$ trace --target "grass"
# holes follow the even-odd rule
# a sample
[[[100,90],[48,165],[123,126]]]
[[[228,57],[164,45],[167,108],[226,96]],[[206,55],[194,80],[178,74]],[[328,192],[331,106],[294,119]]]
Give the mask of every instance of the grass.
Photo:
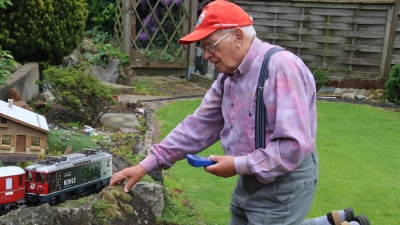
[[[400,215],[399,208],[400,193],[398,189],[400,182],[400,139],[398,135],[400,131],[400,114],[391,111],[360,105],[319,101],[317,105],[318,111],[318,124],[317,145],[320,162],[320,173],[317,191],[312,207],[307,218],[319,217],[334,209],[342,209],[352,205],[356,214],[365,214],[372,224],[397,224]],[[202,220],[206,225],[227,224],[230,217],[229,213],[230,195],[236,183],[236,177],[230,178],[221,178],[210,175],[201,168],[193,168],[185,161],[176,162],[175,166],[165,172],[165,188],[179,188],[186,197],[194,211],[198,213],[198,218],[192,220],[191,224],[202,224],[195,221]],[[165,137],[180,121],[193,112],[196,107],[200,104],[200,100],[186,100],[172,103],[155,112],[161,124],[161,131],[160,138]],[[207,156],[211,154],[222,154],[221,145],[217,143],[204,151],[200,155]],[[177,223],[184,224],[189,224],[183,213],[181,218],[175,213]]]

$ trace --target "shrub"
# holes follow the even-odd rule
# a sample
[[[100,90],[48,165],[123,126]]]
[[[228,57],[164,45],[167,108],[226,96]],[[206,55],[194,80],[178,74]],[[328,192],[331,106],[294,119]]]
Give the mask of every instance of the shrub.
[[[324,87],[328,80],[329,72],[332,70],[326,69],[314,68],[312,71],[313,76],[315,81],[317,91],[322,87]]]
[[[111,105],[117,104],[112,95],[115,89],[109,87],[100,82],[91,72],[92,71],[90,63],[85,62],[81,62],[76,68],[74,67],[60,68],[53,66],[43,71],[43,75],[44,79],[43,82],[38,82],[39,84],[47,86],[55,99],[54,102],[63,106],[69,111],[73,112],[74,116],[78,118],[79,123],[95,127],[100,125],[100,117],[105,113],[106,113]]]
[[[86,24],[86,30],[98,29],[106,33],[110,33],[112,34],[114,30],[115,14],[115,0],[89,0],[91,1],[87,1],[88,5],[88,18]]]
[[[24,169],[28,166],[32,165],[33,163],[30,161],[23,161],[25,162],[20,162],[16,163],[16,167],[17,166],[21,168]]]
[[[385,95],[388,100],[394,103],[399,104],[400,104],[400,63],[393,65],[390,72],[389,77],[385,83]]]
[[[6,9],[4,8],[6,8],[6,4],[11,5],[12,5],[11,1],[9,0],[0,0],[0,8]]]
[[[3,50],[2,49],[1,45],[0,47],[0,86],[5,86],[7,85],[6,80],[7,78],[11,77],[11,72],[14,72],[15,70],[15,65],[16,63],[13,57],[10,52],[11,51]]]
[[[2,31],[0,34],[0,46],[7,46],[7,49],[13,53],[15,60],[19,62],[34,61],[39,62],[43,61],[53,65],[61,63],[63,56],[70,54],[78,45],[83,37],[87,15],[86,0],[71,0],[67,1],[47,0],[38,1],[30,0],[14,1],[12,6],[8,6],[7,9],[0,9],[0,27]]]
[[[70,146],[72,147],[72,152],[76,153],[77,152],[81,152],[83,148],[97,149],[98,147],[94,141],[84,135],[71,130],[50,130],[48,137],[48,148],[46,152],[47,155],[57,156],[63,154],[67,147]]]
[[[85,60],[86,60],[93,65],[105,67],[107,67],[108,63],[113,59],[119,59],[121,63],[120,65],[124,63],[126,63],[130,61],[128,56],[125,54],[121,53],[119,49],[115,47],[111,44],[98,44],[99,45],[96,45],[97,49],[97,53],[94,54],[90,53],[84,53],[83,56]]]

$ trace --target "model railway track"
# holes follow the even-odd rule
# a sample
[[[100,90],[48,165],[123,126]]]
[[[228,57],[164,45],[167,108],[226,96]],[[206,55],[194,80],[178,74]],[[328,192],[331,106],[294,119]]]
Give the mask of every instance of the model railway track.
[[[141,100],[141,102],[156,102],[165,101],[182,100],[189,99],[202,98],[205,96],[203,95],[189,95],[185,96],[181,96],[173,97],[163,98],[151,99]]]
[[[90,190],[88,190],[80,194],[78,194],[66,197],[65,201],[62,201],[64,202],[67,201],[72,200],[76,200],[82,197],[88,196],[93,194],[97,194],[101,192],[102,189],[98,190],[94,189]],[[31,203],[21,207],[24,208],[30,208],[39,206],[39,204]],[[5,215],[13,210],[17,209],[16,207],[15,209],[11,209],[6,211],[4,210],[0,210],[0,216],[1,216]],[[56,202],[56,206],[57,205],[63,202],[61,202]]]

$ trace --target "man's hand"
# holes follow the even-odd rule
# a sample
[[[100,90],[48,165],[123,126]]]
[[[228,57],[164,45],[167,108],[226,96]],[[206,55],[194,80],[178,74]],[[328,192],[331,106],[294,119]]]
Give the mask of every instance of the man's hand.
[[[211,154],[210,159],[216,162],[216,164],[209,166],[205,167],[206,171],[217,176],[224,177],[229,177],[233,176],[237,174],[236,171],[234,164],[234,157],[232,156],[218,156],[212,155]]]
[[[127,192],[138,182],[140,181],[147,172],[146,171],[141,165],[137,165],[132,167],[124,169],[123,170],[116,173],[112,175],[110,182],[110,186],[114,185],[114,184],[128,180],[124,187],[124,191]]]

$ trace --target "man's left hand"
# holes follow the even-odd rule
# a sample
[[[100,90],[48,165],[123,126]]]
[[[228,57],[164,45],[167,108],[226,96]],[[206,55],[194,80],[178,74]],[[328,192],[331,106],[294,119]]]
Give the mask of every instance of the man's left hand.
[[[209,166],[205,167],[206,171],[217,176],[224,177],[229,177],[233,176],[237,174],[236,171],[234,164],[234,157],[232,156],[218,156],[212,155],[211,154],[210,159],[216,162],[216,164]]]

